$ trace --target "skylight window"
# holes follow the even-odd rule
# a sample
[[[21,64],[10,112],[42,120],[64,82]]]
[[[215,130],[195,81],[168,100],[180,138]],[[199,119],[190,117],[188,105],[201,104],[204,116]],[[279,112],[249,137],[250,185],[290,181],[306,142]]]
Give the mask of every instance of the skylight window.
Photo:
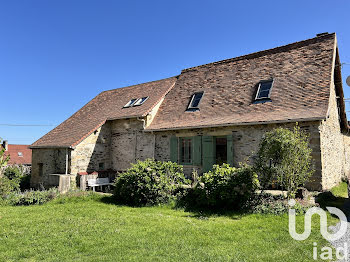
[[[193,94],[191,98],[190,102],[187,109],[190,110],[199,109],[199,105],[204,93],[203,92],[200,92]]]
[[[149,96],[145,97],[137,99],[137,101],[132,105],[135,106],[139,106],[143,104],[148,98],[148,97]]]
[[[18,155],[19,157],[23,157],[23,153],[22,152],[18,152]]]
[[[268,99],[270,98],[270,94],[273,83],[273,80],[269,80],[265,81],[261,81],[259,84],[258,89],[255,100],[264,99]]]
[[[132,99],[123,107],[125,108],[133,106],[137,99]]]

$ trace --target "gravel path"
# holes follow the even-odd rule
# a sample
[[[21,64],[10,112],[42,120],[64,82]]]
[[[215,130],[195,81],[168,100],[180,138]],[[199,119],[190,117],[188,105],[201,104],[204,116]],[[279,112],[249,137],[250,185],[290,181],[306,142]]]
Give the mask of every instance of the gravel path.
[[[348,228],[346,233],[341,239],[331,242],[330,243],[336,248],[340,248],[338,247],[344,248],[344,243],[347,243],[348,247],[347,258],[346,258],[342,260],[338,260],[339,262],[343,262],[347,261],[350,262],[350,200],[348,200],[344,205],[344,210],[346,215],[348,219]],[[339,230],[340,226],[340,222],[335,226],[333,226],[329,227],[330,231],[335,232]],[[333,257],[335,257],[335,254],[333,254]]]

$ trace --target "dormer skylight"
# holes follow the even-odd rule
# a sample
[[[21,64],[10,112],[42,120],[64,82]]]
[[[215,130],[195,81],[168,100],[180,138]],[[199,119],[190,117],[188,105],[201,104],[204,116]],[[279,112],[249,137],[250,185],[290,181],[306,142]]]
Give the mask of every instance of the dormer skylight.
[[[272,89],[273,83],[273,79],[269,80],[261,81],[259,84],[255,99],[255,100],[270,99],[271,87]]]
[[[199,109],[199,105],[204,93],[205,92],[196,92],[198,93],[194,93],[192,96],[189,104],[187,110],[191,111],[192,110],[197,110]]]
[[[149,96],[145,97],[137,99],[137,101],[132,105],[135,106],[139,106],[143,104],[148,98],[148,97]]]
[[[133,106],[137,99],[132,99],[123,107],[125,108]]]

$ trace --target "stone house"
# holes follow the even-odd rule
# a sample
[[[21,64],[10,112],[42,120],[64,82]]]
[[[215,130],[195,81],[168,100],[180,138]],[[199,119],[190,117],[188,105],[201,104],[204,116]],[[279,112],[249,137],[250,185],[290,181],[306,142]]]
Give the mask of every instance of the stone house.
[[[187,175],[195,169],[201,173],[210,170],[213,164],[226,162],[236,167],[241,162],[250,161],[264,133],[278,126],[293,127],[297,122],[302,129],[308,132],[316,171],[308,185],[309,189],[320,190],[328,189],[340,182],[342,177],[347,175],[350,169],[349,138],[349,126],[346,118],[340,65],[336,35],[325,33],[310,39],[271,49],[234,58],[185,69],[177,76],[161,80],[103,92],[97,96],[67,120],[31,145],[33,151],[32,162],[32,186],[49,185],[49,174],[55,173],[76,175],[109,170],[113,172],[123,171],[138,159],[152,158],[164,161],[170,160],[183,164]]]

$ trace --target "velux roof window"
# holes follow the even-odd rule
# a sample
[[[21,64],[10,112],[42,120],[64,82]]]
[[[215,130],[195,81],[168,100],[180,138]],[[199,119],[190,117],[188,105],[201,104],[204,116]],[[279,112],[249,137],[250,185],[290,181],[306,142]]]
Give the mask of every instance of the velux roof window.
[[[257,94],[256,95],[255,100],[270,99],[270,97],[271,89],[273,85],[273,81],[272,79],[270,80],[261,81],[258,86]]]
[[[142,97],[144,98],[140,98],[132,105],[134,106],[138,106],[143,104],[148,98],[149,97]]]
[[[126,108],[134,106],[139,106],[143,104],[148,98],[148,96],[146,97],[144,97],[136,99],[132,99],[123,107]]]
[[[137,99],[132,99],[123,107],[125,108],[130,107],[134,104]]]
[[[192,96],[189,104],[187,110],[197,110],[199,109],[199,105],[204,93],[205,92],[196,92],[198,93],[194,93]]]

